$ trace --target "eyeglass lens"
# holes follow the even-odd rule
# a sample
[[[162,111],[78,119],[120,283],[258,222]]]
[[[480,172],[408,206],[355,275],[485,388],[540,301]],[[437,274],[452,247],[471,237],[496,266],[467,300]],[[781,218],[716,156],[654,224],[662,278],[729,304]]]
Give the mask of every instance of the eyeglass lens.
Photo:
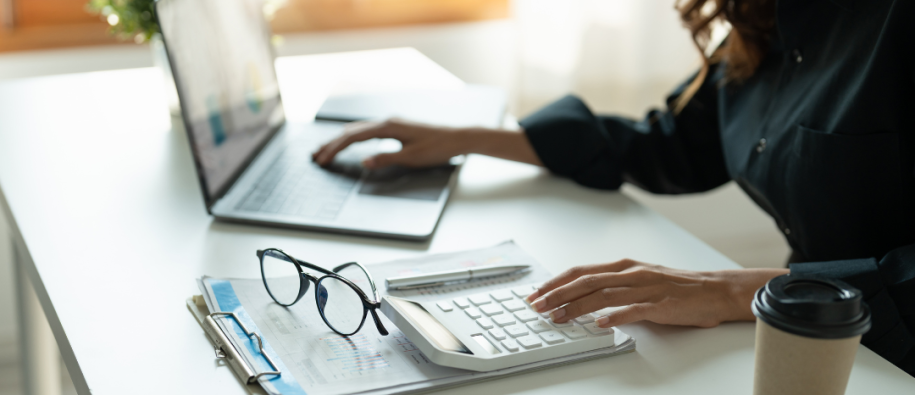
[[[342,334],[350,334],[355,333],[362,323],[365,313],[361,298],[354,289],[344,282],[334,277],[323,277],[318,284],[317,304],[327,323],[336,331]]]
[[[262,266],[264,282],[268,291],[276,302],[285,305],[289,305],[295,302],[300,292],[300,288],[302,283],[300,279],[301,275],[295,265],[286,258],[279,252],[269,250],[264,253],[262,260]]]
[[[375,296],[368,276],[364,270],[358,265],[354,264],[346,267],[338,272],[336,273],[358,286],[369,300],[375,301]]]

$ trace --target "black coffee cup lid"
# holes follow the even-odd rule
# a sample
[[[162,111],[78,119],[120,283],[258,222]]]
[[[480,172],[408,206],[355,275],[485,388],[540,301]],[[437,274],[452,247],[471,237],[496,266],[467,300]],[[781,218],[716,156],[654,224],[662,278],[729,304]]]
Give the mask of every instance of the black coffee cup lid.
[[[866,333],[872,327],[869,309],[862,301],[862,292],[842,281],[809,276],[789,275],[774,278],[757,291],[752,308],[755,315],[769,325],[789,333],[812,338],[835,339],[852,337]]]

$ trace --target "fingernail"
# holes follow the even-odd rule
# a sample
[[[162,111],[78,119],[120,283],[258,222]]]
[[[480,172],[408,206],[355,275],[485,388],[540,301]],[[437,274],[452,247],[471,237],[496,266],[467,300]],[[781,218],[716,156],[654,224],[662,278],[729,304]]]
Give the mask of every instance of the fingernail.
[[[528,303],[532,303],[539,295],[539,291],[535,291],[525,298],[525,301]]]
[[[531,305],[534,310],[538,312],[542,312],[542,311],[545,307],[547,303],[545,299],[546,298],[541,298],[532,303]]]
[[[607,316],[603,316],[605,317],[600,317],[596,322],[599,327],[604,327],[608,325],[610,321],[610,318]]]
[[[550,313],[550,316],[553,321],[555,321],[562,318],[562,317],[566,315],[566,313],[565,309],[561,308]]]

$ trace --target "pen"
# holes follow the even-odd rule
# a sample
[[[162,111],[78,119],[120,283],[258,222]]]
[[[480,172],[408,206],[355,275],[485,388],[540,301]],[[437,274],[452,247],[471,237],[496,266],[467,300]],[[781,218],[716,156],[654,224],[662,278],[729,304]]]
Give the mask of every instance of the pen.
[[[530,268],[530,265],[503,265],[501,266],[493,266],[478,268],[436,272],[413,276],[390,277],[386,279],[386,284],[388,289],[397,290],[401,290],[442,285],[451,282],[459,282],[508,274]]]

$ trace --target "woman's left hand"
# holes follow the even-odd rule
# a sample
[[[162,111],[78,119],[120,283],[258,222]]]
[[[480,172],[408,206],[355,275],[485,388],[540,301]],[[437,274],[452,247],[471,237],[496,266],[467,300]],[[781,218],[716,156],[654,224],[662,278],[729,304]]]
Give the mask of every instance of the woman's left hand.
[[[725,321],[755,320],[750,308],[755,291],[761,287],[771,278],[788,273],[788,269],[747,269],[700,272],[675,269],[625,259],[617,262],[575,267],[545,283],[527,299],[537,312],[552,311],[551,320],[560,323],[608,307],[622,307],[597,320],[599,327],[611,327],[642,320],[646,320],[662,324],[707,327],[714,327]]]

